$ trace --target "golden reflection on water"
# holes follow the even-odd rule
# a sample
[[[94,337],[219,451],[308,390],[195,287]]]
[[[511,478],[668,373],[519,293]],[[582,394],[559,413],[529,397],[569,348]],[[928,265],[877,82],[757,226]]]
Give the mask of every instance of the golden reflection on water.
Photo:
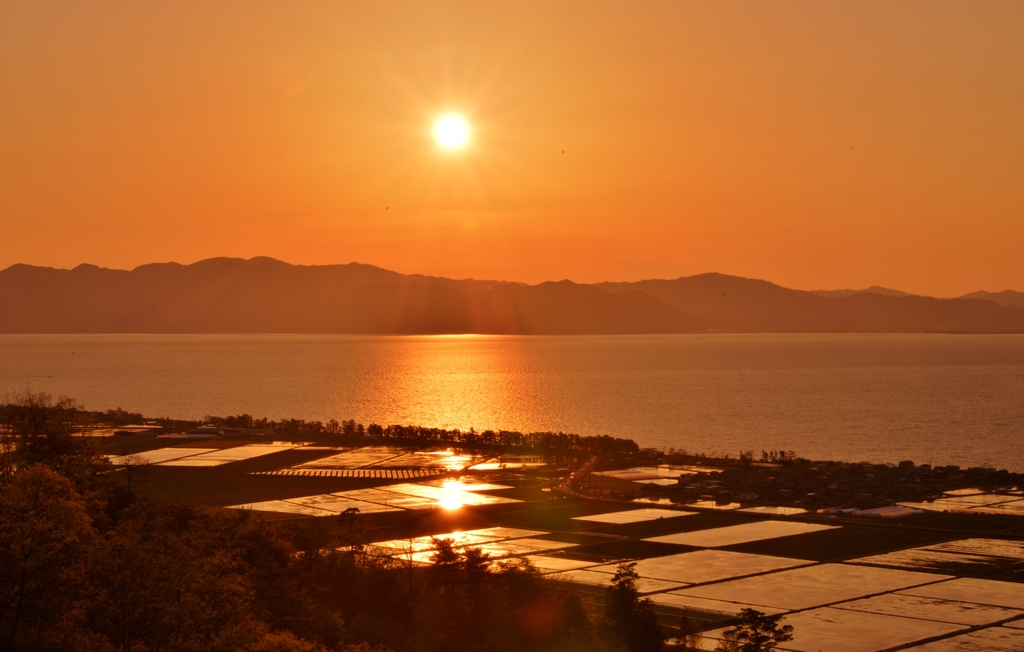
[[[442,494],[438,501],[442,509],[449,510],[455,510],[464,506],[464,502],[461,498],[466,492],[471,491],[469,487],[459,480],[446,480],[441,487],[445,494]],[[459,539],[461,533],[453,533],[454,538]],[[463,467],[456,467],[451,470],[456,470]]]
[[[22,390],[30,377],[32,389],[74,397],[92,410],[120,406],[148,414],[185,418],[246,413],[270,418],[353,419],[368,424],[569,432],[635,438],[641,445],[733,454],[765,448],[792,450],[808,458],[885,461],[911,459],[920,463],[1005,466],[1011,470],[1024,470],[1024,457],[1017,434],[1024,415],[1024,336],[856,335],[745,335],[710,334],[669,336],[462,336],[190,335],[0,336],[0,392]]]
[[[470,465],[474,458],[472,455],[455,454],[451,449],[446,451],[432,451],[427,454],[438,456],[436,461],[441,464],[448,471],[456,471],[464,469]]]
[[[471,335],[404,338],[395,342],[392,353],[377,363],[378,367],[361,386],[358,402],[379,407],[382,403],[394,410],[390,417],[390,423],[430,425],[434,427],[467,429],[510,428],[522,427],[522,405],[537,405],[539,391],[522,382],[531,372],[525,363],[530,358],[520,354],[520,349],[527,344],[518,338],[493,338]],[[526,423],[534,422],[538,415],[530,415]]]

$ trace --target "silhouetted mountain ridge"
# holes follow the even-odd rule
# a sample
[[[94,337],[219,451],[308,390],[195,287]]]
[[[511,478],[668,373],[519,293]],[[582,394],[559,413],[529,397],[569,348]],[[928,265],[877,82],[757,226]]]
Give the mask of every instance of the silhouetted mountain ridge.
[[[843,289],[837,290],[813,290],[814,293],[830,298],[840,298],[862,293],[877,294],[891,296],[920,296],[898,290],[893,289],[880,286],[871,286],[862,290]]]
[[[0,333],[76,332],[441,334],[446,333],[571,334],[613,334],[731,332],[1024,332],[1024,309],[978,298],[943,299],[864,292],[835,297],[785,288],[766,281],[710,273],[676,279],[618,283],[580,284],[568,280],[530,285],[512,282],[406,275],[363,263],[303,267],[260,256],[252,259],[214,258],[192,264],[152,263],[126,272],[86,264],[67,270],[17,264],[0,272]]]
[[[961,299],[982,299],[1006,306],[1024,308],[1024,292],[1020,292],[1011,290],[1006,290],[1001,292],[995,292],[979,291],[962,296]]]

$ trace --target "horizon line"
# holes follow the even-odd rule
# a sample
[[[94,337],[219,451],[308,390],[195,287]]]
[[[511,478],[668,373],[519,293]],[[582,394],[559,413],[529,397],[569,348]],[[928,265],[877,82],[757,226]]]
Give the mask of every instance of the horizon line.
[[[1000,290],[977,290],[957,296],[937,296],[908,292],[876,283],[861,289],[849,288],[818,288],[812,289],[792,288],[766,279],[714,271],[664,278],[651,277],[634,280],[608,280],[593,282],[580,282],[567,278],[530,283],[522,281],[468,277],[459,278],[426,274],[416,272],[412,273],[401,272],[371,263],[366,263],[354,260],[346,263],[305,264],[286,261],[268,255],[258,255],[248,258],[237,256],[215,256],[199,259],[189,263],[183,263],[176,261],[156,261],[140,264],[129,269],[103,266],[83,261],[73,267],[60,267],[19,262],[13,263],[0,270],[0,274],[16,267],[28,267],[70,272],[84,267],[110,271],[131,273],[148,266],[167,265],[187,267],[218,260],[249,262],[264,260],[292,267],[308,268],[357,266],[374,268],[383,271],[409,277],[418,277],[456,281],[488,282],[523,285],[533,287],[550,283],[562,283],[567,282],[580,285],[625,284],[661,281],[671,281],[713,275],[764,282],[786,289],[817,294],[841,292],[864,293],[877,293],[870,290],[883,290],[900,293],[908,296],[941,299],[962,299],[976,293],[996,294],[1007,293],[1024,293],[1011,288]]]

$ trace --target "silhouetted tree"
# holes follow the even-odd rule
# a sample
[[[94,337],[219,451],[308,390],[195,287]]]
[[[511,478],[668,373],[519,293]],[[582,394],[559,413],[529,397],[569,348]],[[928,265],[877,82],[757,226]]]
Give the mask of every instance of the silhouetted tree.
[[[606,590],[606,615],[611,635],[630,652],[655,652],[663,649],[665,638],[659,626],[650,600],[640,598],[636,583],[638,577],[634,563],[619,564],[611,584]]]
[[[438,577],[438,583],[446,593],[451,592],[458,579],[462,564],[462,556],[454,548],[452,541],[447,538],[441,538],[433,537],[431,541],[435,552],[430,556],[433,563],[432,571]]]
[[[56,401],[46,393],[28,391],[8,398],[7,404],[0,409],[0,482],[11,477],[17,469],[39,464],[49,467],[71,480],[79,491],[94,483],[96,474],[105,463],[105,459],[100,455],[99,444],[93,437],[76,436],[76,427],[84,422],[85,416],[70,398],[62,398]]]
[[[359,518],[360,509],[356,507],[348,507],[338,517],[338,527],[339,531],[337,537],[339,545],[352,548],[359,549],[369,543],[370,537],[364,525],[364,521]]]
[[[133,480],[138,483],[147,478],[152,470],[152,466],[148,460],[143,456],[136,454],[128,454],[121,456],[118,464],[123,467],[126,483],[126,491],[130,503],[133,492],[132,486]]]
[[[740,613],[740,624],[724,632],[722,641],[716,649],[720,652],[766,652],[776,649],[778,644],[792,640],[793,636],[793,627],[789,625],[781,625],[782,615],[769,616],[759,611],[745,607]]]

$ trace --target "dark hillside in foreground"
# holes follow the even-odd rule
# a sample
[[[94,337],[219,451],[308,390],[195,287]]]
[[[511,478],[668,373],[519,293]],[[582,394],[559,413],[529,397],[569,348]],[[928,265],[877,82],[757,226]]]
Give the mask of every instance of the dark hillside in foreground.
[[[885,295],[869,292],[831,298],[817,293],[787,289],[768,282],[716,274],[629,283],[577,284],[566,280],[535,285],[494,281],[458,280],[398,273],[367,265],[296,266],[267,258],[242,259],[216,258],[185,266],[174,263],[143,265],[129,272],[82,265],[71,270],[16,265],[0,272],[0,333],[273,333],[408,334],[479,333],[508,334],[625,334],[711,332],[1024,332],[1024,309],[981,299],[938,299],[929,297]]]

